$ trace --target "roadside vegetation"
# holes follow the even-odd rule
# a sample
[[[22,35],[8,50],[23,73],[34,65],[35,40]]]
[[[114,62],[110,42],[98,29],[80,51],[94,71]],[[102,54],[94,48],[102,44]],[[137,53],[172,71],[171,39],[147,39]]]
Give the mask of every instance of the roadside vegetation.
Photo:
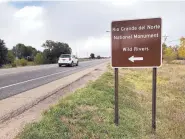
[[[108,139],[114,138],[115,139],[149,139],[153,138],[158,139],[179,139],[185,137],[185,93],[184,88],[185,78],[185,65],[179,64],[166,64],[158,69],[157,86],[157,126],[156,135],[153,134],[151,129],[152,85],[152,69],[119,69],[119,105],[120,123],[118,127],[114,125],[114,72],[108,65],[108,71],[97,80],[95,82],[91,82],[84,88],[78,90],[73,94],[62,99],[57,105],[53,106],[48,110],[43,112],[43,117],[40,122],[28,124],[22,132],[16,138],[23,139],[87,139],[91,138]]]
[[[19,43],[11,48],[13,49],[8,50],[4,41],[0,39],[0,68],[8,68],[20,66],[34,65],[49,64],[57,63],[57,61],[60,55],[63,54],[71,54],[72,52],[72,50],[67,43],[60,42],[56,42],[51,40],[46,40],[46,42],[41,46],[44,48],[43,52],[42,52],[31,46],[26,46],[25,44]],[[98,55],[96,58],[94,53],[91,53],[89,57],[81,59],[78,60],[83,61],[91,59],[98,59],[102,58]]]
[[[185,60],[185,38],[183,37],[181,38],[180,39],[180,44],[178,45],[172,46],[168,46],[164,43],[162,44],[163,54],[163,58],[166,62],[167,60],[167,63],[170,63],[175,60]]]

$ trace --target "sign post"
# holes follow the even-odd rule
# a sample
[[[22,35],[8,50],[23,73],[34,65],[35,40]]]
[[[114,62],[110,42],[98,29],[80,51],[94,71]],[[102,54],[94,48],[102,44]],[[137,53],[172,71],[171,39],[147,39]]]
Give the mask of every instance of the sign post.
[[[115,121],[114,121],[117,126],[119,123],[119,118],[118,105],[118,68],[115,68]]]
[[[127,20],[121,21],[113,21],[111,25],[111,30],[112,52],[112,58],[111,56],[112,67],[115,68],[115,124],[118,125],[118,90],[118,68],[153,68],[153,73],[152,96],[152,127],[155,131],[156,127],[156,85],[157,67],[160,67],[162,63],[162,58],[161,35],[161,29],[162,31],[161,22],[161,18],[150,18],[148,19]]]
[[[157,68],[153,68],[153,75],[152,79],[153,77],[152,81],[153,79],[152,84],[152,127],[155,132],[156,128],[156,82],[157,78],[156,80],[157,74]]]

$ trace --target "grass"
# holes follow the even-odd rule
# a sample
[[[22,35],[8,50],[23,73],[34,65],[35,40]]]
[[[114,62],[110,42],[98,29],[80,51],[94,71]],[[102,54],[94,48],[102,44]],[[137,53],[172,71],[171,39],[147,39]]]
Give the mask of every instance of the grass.
[[[11,64],[6,64],[1,67],[0,68],[1,69],[13,68]],[[38,64],[36,64],[32,61],[28,61],[27,63],[28,64],[24,66],[34,66]],[[91,59],[85,58],[79,58],[80,63],[81,62],[85,61],[89,61]],[[17,66],[18,67],[22,67],[19,63]]]
[[[29,60],[27,64],[28,66],[32,66],[36,65],[34,62],[30,61]]]
[[[79,60],[78,58],[79,62],[87,61],[91,60],[88,58],[79,58]]]
[[[11,64],[7,64],[2,66],[3,69],[12,68],[12,65]],[[1,69],[1,68],[0,67],[0,69]]]
[[[13,65],[9,64],[5,64],[7,65],[3,65],[2,69],[13,68],[16,68],[11,66]],[[37,64],[33,63],[35,62],[29,61],[28,60],[27,65],[24,66],[35,66]],[[24,67],[19,64],[17,66],[18,67]],[[0,67],[0,69],[1,69],[1,68]]]
[[[185,135],[185,91],[184,87],[185,79],[185,66],[181,65],[171,65],[167,64],[158,70],[157,85],[157,128],[155,136],[151,131],[151,111],[152,89],[152,69],[123,69],[119,70],[119,106],[120,122],[119,126],[115,126],[114,121],[114,80],[113,71],[110,69],[97,80],[94,82],[90,82],[87,87],[78,90],[73,94],[63,99],[55,106],[51,107],[48,111],[44,111],[42,120],[37,123],[28,124],[25,128],[22,133],[19,134],[17,138],[24,139],[102,139],[149,139],[153,138],[158,139],[182,139]]]

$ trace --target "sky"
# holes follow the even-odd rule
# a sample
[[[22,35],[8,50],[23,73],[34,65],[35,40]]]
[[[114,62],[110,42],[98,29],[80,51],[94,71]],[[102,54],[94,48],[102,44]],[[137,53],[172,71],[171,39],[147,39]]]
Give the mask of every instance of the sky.
[[[176,40],[185,35],[185,20],[184,16],[185,12],[185,1],[153,1],[131,0],[85,0],[75,0],[57,1],[53,2],[49,1],[14,1],[0,0],[0,39],[4,40],[8,48],[10,49],[18,43],[23,43],[26,45],[32,46],[39,50],[44,50],[41,46],[46,40],[58,41],[68,43],[72,49],[74,54],[76,54],[80,57],[84,57],[89,56],[92,51],[96,55],[107,56],[111,56],[111,49],[110,32],[105,32],[110,30],[112,21],[119,20],[124,20],[159,17],[162,17],[162,34],[168,36],[166,41],[168,45],[175,45],[179,43],[179,41],[171,41]]]

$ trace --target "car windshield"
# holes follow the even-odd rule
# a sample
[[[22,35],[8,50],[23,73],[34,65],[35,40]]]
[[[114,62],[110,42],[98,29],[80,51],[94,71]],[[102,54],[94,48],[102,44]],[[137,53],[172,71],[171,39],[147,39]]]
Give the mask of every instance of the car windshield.
[[[70,55],[61,55],[60,58],[70,58]]]

